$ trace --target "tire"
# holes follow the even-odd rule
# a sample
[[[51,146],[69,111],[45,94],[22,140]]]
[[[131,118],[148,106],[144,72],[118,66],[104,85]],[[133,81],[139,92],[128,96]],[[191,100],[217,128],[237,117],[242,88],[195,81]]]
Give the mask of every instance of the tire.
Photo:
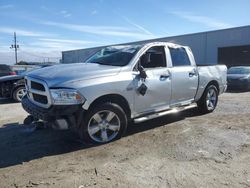
[[[16,102],[21,102],[22,98],[25,94],[25,86],[20,86],[16,88],[15,88],[13,92],[12,97]]]
[[[217,105],[218,99],[218,90],[216,86],[214,85],[211,85],[207,86],[202,96],[198,102],[197,103],[198,108],[199,112],[204,113],[202,114],[210,113],[214,111]]]
[[[103,103],[105,104],[100,104],[100,105],[91,109],[85,115],[84,120],[80,128],[80,132],[79,132],[81,139],[88,143],[97,144],[104,144],[118,139],[122,137],[122,136],[126,131],[128,122],[127,117],[124,111],[119,105],[112,103]]]
[[[29,115],[24,119],[23,124],[28,125],[29,125],[34,121],[34,117],[31,115]]]

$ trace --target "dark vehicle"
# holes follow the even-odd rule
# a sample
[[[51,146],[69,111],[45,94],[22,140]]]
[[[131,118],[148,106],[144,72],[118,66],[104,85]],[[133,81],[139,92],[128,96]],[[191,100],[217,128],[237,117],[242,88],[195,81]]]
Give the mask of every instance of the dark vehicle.
[[[239,66],[235,67],[231,67],[228,71],[227,76],[228,86],[228,90],[237,90],[246,91],[250,90],[250,66]]]
[[[0,64],[0,77],[5,76],[12,75],[16,75],[16,72],[12,70],[12,68],[8,65],[4,64]]]
[[[24,74],[22,75],[18,75],[8,76],[0,77],[0,97],[7,98],[13,98],[16,102],[20,102],[25,93],[25,87],[24,78]]]
[[[13,75],[0,77],[0,97],[5,98],[11,98],[15,100],[17,102],[21,102],[23,96],[25,95],[26,91],[25,87],[24,76],[29,72],[36,69],[46,67],[52,65],[40,65],[28,71],[21,72],[17,75]]]

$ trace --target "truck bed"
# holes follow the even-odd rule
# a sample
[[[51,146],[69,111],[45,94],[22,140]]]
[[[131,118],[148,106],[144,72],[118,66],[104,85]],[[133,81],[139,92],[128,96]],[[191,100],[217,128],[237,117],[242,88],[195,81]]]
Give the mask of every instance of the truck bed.
[[[199,100],[203,93],[205,89],[205,88],[210,81],[217,81],[219,84],[219,94],[223,93],[226,89],[227,85],[226,74],[227,76],[227,67],[224,65],[197,65],[198,72],[199,76],[199,83],[196,96],[195,97],[195,101]]]

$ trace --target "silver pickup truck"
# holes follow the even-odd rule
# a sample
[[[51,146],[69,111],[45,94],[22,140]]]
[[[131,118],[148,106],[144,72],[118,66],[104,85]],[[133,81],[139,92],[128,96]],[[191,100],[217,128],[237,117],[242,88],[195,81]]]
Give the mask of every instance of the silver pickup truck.
[[[197,106],[200,112],[205,113],[212,112],[216,107],[218,99],[218,95],[223,93],[226,89],[227,85],[226,78],[227,69],[225,65],[197,66],[190,48],[171,43],[159,42],[154,42],[141,45],[121,45],[106,47],[101,50],[89,58],[86,62],[82,63],[59,65],[36,70],[28,74],[25,79],[27,94],[22,100],[22,106],[30,114],[29,121],[38,119],[49,122],[66,125],[66,127],[74,127],[79,133],[82,139],[89,142],[96,143],[104,143],[112,141],[121,137],[127,129],[128,123],[132,121],[136,123],[161,116],[181,110]]]

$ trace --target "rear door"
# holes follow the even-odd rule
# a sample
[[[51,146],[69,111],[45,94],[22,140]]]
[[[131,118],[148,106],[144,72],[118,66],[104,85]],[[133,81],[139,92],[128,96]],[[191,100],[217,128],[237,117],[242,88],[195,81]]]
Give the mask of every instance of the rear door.
[[[170,54],[172,62],[171,74],[172,86],[171,105],[182,105],[191,103],[193,101],[196,94],[197,89],[198,85],[198,72],[194,61],[190,61],[191,58],[184,47],[179,47],[175,48],[169,47]]]

